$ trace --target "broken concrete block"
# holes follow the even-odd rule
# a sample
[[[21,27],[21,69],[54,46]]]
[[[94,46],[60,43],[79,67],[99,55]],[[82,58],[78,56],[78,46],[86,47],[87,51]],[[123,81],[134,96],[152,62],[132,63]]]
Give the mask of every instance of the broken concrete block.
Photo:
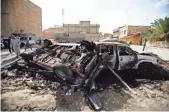
[[[31,89],[38,90],[38,86],[37,83],[36,83],[32,81],[25,81],[22,83],[27,84],[25,85],[31,88]]]

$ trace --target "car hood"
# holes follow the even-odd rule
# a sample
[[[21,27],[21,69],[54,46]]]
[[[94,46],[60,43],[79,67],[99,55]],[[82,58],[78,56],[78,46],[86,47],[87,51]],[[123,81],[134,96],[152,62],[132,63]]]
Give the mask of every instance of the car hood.
[[[151,62],[154,64],[157,64],[157,58],[155,56],[147,55],[143,54],[145,55],[141,54],[136,55],[138,56],[138,61]]]

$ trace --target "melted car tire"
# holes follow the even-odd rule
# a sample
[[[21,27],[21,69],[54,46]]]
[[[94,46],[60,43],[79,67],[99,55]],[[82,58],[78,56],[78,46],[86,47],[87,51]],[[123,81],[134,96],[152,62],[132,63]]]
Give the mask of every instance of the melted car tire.
[[[155,68],[153,64],[151,63],[141,63],[138,68],[139,74],[146,77],[147,78],[152,78],[152,77],[154,73],[154,68]]]
[[[61,63],[57,63],[57,64],[53,69],[56,77],[60,79],[62,81],[69,81],[67,82],[71,83],[73,79],[72,76],[73,73],[72,72],[66,65]]]

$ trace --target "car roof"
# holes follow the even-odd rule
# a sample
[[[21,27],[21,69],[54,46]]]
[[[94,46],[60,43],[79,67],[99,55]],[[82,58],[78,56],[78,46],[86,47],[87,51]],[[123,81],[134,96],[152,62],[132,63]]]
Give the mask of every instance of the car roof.
[[[56,45],[69,46],[75,46],[75,45],[79,46],[81,44],[73,43],[57,43]]]
[[[95,42],[97,46],[99,44],[112,45],[125,45],[125,44],[118,42]]]
[[[93,42],[97,45],[124,45],[125,47],[125,44],[118,42]],[[73,43],[58,43],[55,45],[68,46],[76,46],[74,45],[78,46],[81,44]]]

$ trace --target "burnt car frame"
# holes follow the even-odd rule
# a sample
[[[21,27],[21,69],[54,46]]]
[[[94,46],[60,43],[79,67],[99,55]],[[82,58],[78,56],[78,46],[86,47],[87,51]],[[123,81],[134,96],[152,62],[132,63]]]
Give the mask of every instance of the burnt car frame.
[[[66,83],[70,85],[72,87],[80,87],[84,88],[87,92],[89,101],[90,101],[93,107],[97,110],[101,109],[101,104],[97,98],[95,90],[98,88],[96,83],[95,80],[99,75],[104,75],[100,72],[106,68],[110,68],[112,70],[116,70],[116,71],[128,69],[137,69],[146,73],[150,70],[153,69],[153,65],[157,63],[157,59],[154,57],[147,55],[143,55],[139,54],[132,50],[129,46],[119,42],[93,42],[83,41],[79,44],[67,43],[59,43],[55,45],[52,45],[47,42],[44,46],[31,53],[25,54],[26,53],[21,54],[22,59],[26,62],[25,66],[20,67],[25,70],[29,68],[29,71],[37,72],[41,72],[41,74],[56,80],[60,82],[61,83]],[[146,66],[148,67],[147,71],[143,70],[142,66]],[[18,65],[19,67],[19,63],[15,63]],[[115,72],[112,73],[115,74]],[[141,64],[141,69],[140,67]]]

